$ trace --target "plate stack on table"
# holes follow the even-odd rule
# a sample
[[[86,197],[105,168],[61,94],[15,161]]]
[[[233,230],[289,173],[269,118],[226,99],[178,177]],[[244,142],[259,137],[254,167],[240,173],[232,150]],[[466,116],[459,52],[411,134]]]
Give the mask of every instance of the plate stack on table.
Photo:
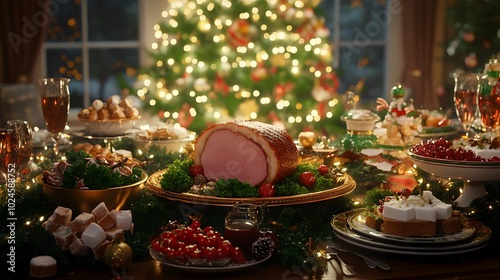
[[[334,234],[340,239],[348,243],[361,248],[379,252],[404,255],[418,256],[439,256],[461,254],[475,251],[483,248],[487,246],[492,234],[490,229],[481,222],[474,220],[468,220],[463,222],[461,230],[455,234],[445,235],[439,235],[435,237],[404,237],[387,234],[385,234],[370,227],[365,224],[366,214],[366,210],[363,208],[348,211],[337,215],[331,220],[331,224]]]

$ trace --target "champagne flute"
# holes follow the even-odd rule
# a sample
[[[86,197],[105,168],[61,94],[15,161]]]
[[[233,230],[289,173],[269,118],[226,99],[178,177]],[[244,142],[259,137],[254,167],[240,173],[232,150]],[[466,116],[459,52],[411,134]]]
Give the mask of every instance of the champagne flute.
[[[23,120],[15,119],[17,120],[7,120],[7,128],[15,129],[19,137],[19,142],[20,148],[18,160],[18,165],[16,169],[18,177],[22,180],[22,177],[28,173],[27,167],[33,150],[33,142],[32,129],[27,121]]]
[[[454,73],[453,75],[455,83],[454,90],[454,104],[456,111],[457,116],[460,121],[467,136],[468,136],[471,131],[471,127],[476,115],[477,107],[477,98],[479,87],[479,78],[477,74],[471,73]]]
[[[480,92],[478,96],[478,103],[479,113],[481,118],[481,122],[483,126],[487,132],[491,132],[496,129],[500,126],[500,80],[495,83],[495,79],[491,79],[488,77],[483,77],[481,80],[481,87]]]
[[[19,143],[18,136],[17,132],[13,129],[7,128],[0,128],[0,184],[6,184],[9,178],[9,174],[17,170],[17,165],[19,153]]]
[[[42,109],[47,130],[51,133],[51,137],[54,142],[54,153],[57,159],[59,154],[59,150],[61,135],[64,130],[67,123],[68,116],[70,105],[69,87],[68,86],[70,79],[64,78],[44,78],[40,79],[41,91],[41,97]]]

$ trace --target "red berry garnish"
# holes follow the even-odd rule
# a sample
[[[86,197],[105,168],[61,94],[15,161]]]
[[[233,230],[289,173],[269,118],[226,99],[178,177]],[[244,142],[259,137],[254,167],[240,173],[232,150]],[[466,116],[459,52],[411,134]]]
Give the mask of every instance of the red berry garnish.
[[[265,183],[260,185],[258,190],[261,197],[273,197],[275,194],[275,186],[270,183]]]
[[[200,165],[194,164],[196,165],[192,165],[189,169],[189,173],[191,177],[195,177],[197,175],[203,175],[204,173],[203,167]]]
[[[401,190],[398,193],[399,196],[407,198],[411,195],[411,190],[407,189],[409,188],[405,188]]]
[[[320,165],[318,168],[318,173],[321,175],[326,175],[329,173],[329,169],[328,166],[324,165]]]
[[[311,188],[315,185],[316,181],[316,177],[315,176],[312,172],[307,171],[300,174],[299,181],[299,183],[307,188]]]

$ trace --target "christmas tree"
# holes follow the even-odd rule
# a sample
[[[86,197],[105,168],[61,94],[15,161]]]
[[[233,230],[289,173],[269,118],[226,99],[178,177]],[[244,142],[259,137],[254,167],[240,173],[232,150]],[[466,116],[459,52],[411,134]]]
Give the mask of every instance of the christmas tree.
[[[473,1],[467,0],[458,0],[448,7],[447,14],[448,20],[452,27],[453,33],[446,50],[449,62],[453,67],[452,71],[459,69],[470,72],[482,73],[485,65],[492,57],[500,58],[500,18],[499,14],[500,8],[500,1],[480,0]]]
[[[210,125],[235,119],[252,119],[283,126],[294,136],[305,130],[311,130],[327,135],[342,133],[345,125],[338,120],[343,111],[341,102],[337,101],[338,80],[331,65],[332,53],[329,43],[329,32],[317,10],[320,0],[243,0],[239,1],[221,0],[170,0],[169,8],[161,15],[166,19],[154,27],[156,41],[149,52],[156,63],[143,71],[139,78],[140,85],[136,93],[143,101],[146,110],[166,120],[171,119],[194,132],[200,132]]]

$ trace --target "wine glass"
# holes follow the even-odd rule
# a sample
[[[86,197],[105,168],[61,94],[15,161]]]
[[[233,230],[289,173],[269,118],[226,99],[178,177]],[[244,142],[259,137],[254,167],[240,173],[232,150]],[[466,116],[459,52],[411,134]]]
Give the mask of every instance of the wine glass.
[[[18,177],[22,179],[23,175],[27,174],[27,168],[33,149],[33,140],[32,129],[27,121],[23,120],[15,119],[17,120],[7,120],[7,128],[13,129],[17,132],[19,139],[19,145],[20,151],[19,149],[18,165],[16,169]]]
[[[478,97],[478,103],[479,113],[483,127],[485,128],[488,133],[496,129],[500,126],[500,79],[496,81],[487,76],[483,76],[481,79],[480,90]]]
[[[0,184],[6,184],[12,177],[17,175],[10,175],[17,170],[17,165],[19,153],[19,144],[18,135],[16,130],[8,128],[0,128]]]
[[[477,74],[464,72],[465,73],[454,73],[453,75],[455,83],[454,90],[454,104],[456,112],[458,118],[462,124],[463,128],[468,136],[471,131],[471,127],[476,115],[477,107],[477,98],[479,87],[479,78]]]
[[[68,115],[70,106],[69,85],[70,79],[64,78],[44,78],[40,79],[41,97],[42,109],[47,130],[51,133],[51,137],[54,142],[54,155],[58,158],[61,135],[64,130],[67,123]]]

